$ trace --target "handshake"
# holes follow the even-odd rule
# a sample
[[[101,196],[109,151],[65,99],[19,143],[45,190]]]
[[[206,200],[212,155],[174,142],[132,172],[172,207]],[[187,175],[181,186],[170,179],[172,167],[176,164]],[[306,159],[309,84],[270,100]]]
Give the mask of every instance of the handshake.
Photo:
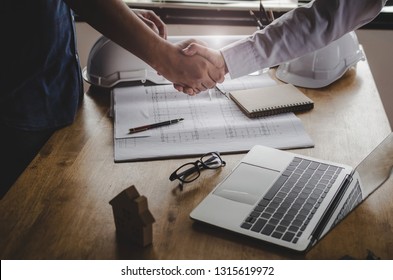
[[[206,90],[213,88],[218,83],[223,83],[225,74],[228,72],[224,58],[219,50],[208,48],[205,43],[194,39],[190,39],[174,44],[165,41],[156,53],[161,53],[161,57],[157,58],[158,63],[153,64],[154,68],[167,79],[173,83],[175,89],[190,95],[194,95]]]
[[[167,30],[166,26],[154,12],[147,10],[133,9],[133,12],[146,24],[141,26],[142,29],[151,29],[157,36],[150,36],[153,32],[140,32],[141,36],[145,37],[146,40],[142,40],[140,45],[136,44],[129,48],[124,47],[146,62],[160,74],[173,83],[174,87],[179,91],[191,95],[213,88],[218,83],[223,83],[225,75],[228,71],[223,57],[220,51],[208,48],[205,43],[198,40],[192,39],[187,40],[174,44],[166,40],[167,38]]]

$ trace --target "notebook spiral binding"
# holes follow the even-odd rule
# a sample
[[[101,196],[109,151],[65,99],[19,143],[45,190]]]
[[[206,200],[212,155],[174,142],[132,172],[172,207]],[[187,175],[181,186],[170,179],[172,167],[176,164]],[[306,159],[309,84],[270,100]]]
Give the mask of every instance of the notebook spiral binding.
[[[302,102],[300,103],[296,103],[278,106],[272,107],[267,107],[262,109],[254,110],[251,111],[250,117],[258,117],[269,116],[277,114],[285,113],[290,112],[296,112],[307,111],[313,109],[314,105],[313,103],[306,102]]]

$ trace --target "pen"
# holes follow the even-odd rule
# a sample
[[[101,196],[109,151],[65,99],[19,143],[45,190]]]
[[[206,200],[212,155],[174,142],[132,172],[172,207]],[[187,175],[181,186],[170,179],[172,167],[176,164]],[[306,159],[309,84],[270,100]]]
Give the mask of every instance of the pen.
[[[254,13],[251,9],[249,12],[252,17],[253,15],[253,17],[257,24],[259,29],[263,29],[264,27],[264,26]]]
[[[212,98],[212,90],[210,89],[209,88],[208,92],[210,100],[211,102]]]
[[[221,90],[218,86],[215,86],[216,91],[217,90],[228,99],[229,99],[229,98],[226,93]]]
[[[161,122],[147,125],[142,126],[129,129],[129,134],[140,132],[154,128],[165,126],[172,124],[174,124],[184,120],[183,118],[178,118],[180,119],[175,119]]]

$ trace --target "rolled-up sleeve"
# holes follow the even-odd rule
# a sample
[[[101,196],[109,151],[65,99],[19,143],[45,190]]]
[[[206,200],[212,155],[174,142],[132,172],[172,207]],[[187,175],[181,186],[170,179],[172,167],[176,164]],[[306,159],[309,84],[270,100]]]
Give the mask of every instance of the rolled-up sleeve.
[[[231,77],[236,78],[267,67],[271,67],[318,49],[339,38],[345,34],[358,28],[374,19],[380,12],[387,0],[316,0],[306,5],[294,9],[285,14],[263,29],[244,39],[224,47],[220,50],[225,60]]]

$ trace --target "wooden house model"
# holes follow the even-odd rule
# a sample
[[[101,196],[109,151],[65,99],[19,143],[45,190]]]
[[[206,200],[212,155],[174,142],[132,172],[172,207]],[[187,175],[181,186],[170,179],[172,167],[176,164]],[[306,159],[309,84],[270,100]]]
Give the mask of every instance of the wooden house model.
[[[146,246],[152,243],[152,224],[156,221],[148,208],[147,198],[144,196],[140,196],[135,186],[131,186],[120,193],[109,202],[112,206],[117,234],[119,238],[135,243],[142,246]]]

